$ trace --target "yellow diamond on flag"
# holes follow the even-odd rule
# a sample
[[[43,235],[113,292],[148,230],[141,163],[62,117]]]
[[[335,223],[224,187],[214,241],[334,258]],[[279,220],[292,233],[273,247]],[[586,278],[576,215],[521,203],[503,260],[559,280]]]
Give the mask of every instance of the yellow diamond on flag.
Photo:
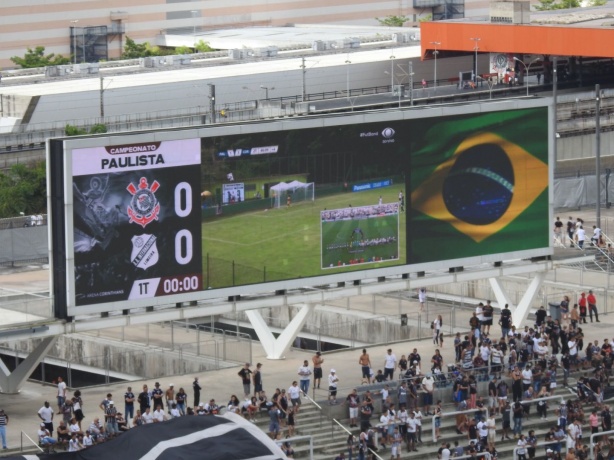
[[[460,143],[452,156],[436,168],[433,172],[411,195],[412,208],[435,219],[447,222],[456,229],[479,243],[504,228],[529,207],[548,186],[548,166],[521,147],[495,134],[488,132],[481,132],[470,136]]]

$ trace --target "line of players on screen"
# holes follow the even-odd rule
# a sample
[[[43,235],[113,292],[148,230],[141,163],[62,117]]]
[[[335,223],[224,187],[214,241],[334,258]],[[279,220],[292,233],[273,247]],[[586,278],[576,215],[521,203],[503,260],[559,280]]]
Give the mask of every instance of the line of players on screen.
[[[398,260],[398,255],[393,255],[388,258],[385,258],[381,256],[374,256],[367,259],[363,258],[358,258],[350,259],[349,261],[345,262],[340,259],[337,263],[337,267],[349,265],[354,265],[366,263],[382,262],[386,260]],[[329,268],[333,268],[334,264],[330,263]]]
[[[366,206],[353,208],[351,207],[335,210],[328,211],[324,210],[321,214],[322,221],[332,221],[357,219],[389,214],[398,214],[399,203],[391,203],[393,204]]]
[[[327,245],[326,249],[329,250],[341,249],[354,248],[360,247],[361,248],[373,246],[378,246],[397,242],[396,236],[388,236],[390,237],[385,237],[366,239],[353,240],[349,242],[344,242],[334,243]]]

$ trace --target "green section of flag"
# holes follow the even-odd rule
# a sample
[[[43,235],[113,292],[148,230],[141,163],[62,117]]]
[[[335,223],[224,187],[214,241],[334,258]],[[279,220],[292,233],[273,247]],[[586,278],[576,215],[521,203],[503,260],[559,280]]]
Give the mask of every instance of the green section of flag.
[[[412,128],[412,133],[425,133],[412,139],[410,185],[412,192],[420,187],[433,173],[437,167],[452,157],[459,145],[470,136],[480,133],[492,133],[518,146],[545,164],[548,164],[548,108],[537,108],[510,111],[449,117],[442,122],[440,118],[419,120]],[[548,191],[547,187],[506,226],[479,243],[452,226],[449,222],[436,219],[412,207],[408,225],[408,263],[418,263],[538,248],[549,246]]]

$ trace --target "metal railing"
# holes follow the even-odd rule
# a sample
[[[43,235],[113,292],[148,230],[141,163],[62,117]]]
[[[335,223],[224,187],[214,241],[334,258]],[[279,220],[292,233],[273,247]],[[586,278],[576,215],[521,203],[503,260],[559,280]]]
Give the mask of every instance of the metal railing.
[[[40,452],[44,452],[44,451],[41,447],[38,442],[36,442],[27,434],[23,431],[21,431],[20,434],[20,452],[24,452],[24,437],[28,440],[30,444],[37,448]]]
[[[295,436],[281,440],[276,440],[275,443],[279,446],[280,446],[287,442],[292,442],[305,440],[309,440],[309,459],[313,459],[314,449],[313,436],[310,436],[307,435],[303,436]]]
[[[611,434],[614,434],[614,430],[608,430],[610,431],[605,431],[597,433],[593,433],[590,435],[589,442],[590,455],[589,456],[590,459],[593,460],[595,459],[594,452],[594,445],[595,447],[594,441],[593,441],[595,437],[598,437]]]
[[[539,443],[538,443],[534,446],[529,446],[532,447],[536,447],[534,448],[546,446],[548,445],[559,444],[566,442],[563,440],[561,441],[546,441]],[[520,449],[525,449],[528,447],[521,447],[519,446],[514,448],[513,453],[513,459],[516,460],[518,459],[518,455],[517,451]],[[594,458],[591,451],[591,459],[595,459]],[[568,451],[567,447],[565,451]]]

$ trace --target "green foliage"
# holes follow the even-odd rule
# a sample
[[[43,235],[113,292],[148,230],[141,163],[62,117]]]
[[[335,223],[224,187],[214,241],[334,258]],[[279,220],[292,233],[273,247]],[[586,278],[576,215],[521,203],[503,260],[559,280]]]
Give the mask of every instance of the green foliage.
[[[0,218],[16,216],[22,211],[27,215],[37,213],[45,212],[46,208],[46,169],[44,161],[32,166],[21,164],[15,164],[6,172],[0,172]]]
[[[539,4],[535,5],[535,9],[539,11],[556,10],[561,9],[578,8],[581,6],[579,0],[539,0]]]
[[[94,124],[90,129],[90,134],[98,134],[105,133],[107,132],[107,128],[106,125],[102,124]]]
[[[390,15],[384,18],[375,18],[381,25],[391,27],[402,27],[405,22],[409,21],[410,18],[405,16],[400,16]]]
[[[10,58],[12,62],[24,68],[32,68],[50,66],[62,65],[70,63],[70,59],[66,58],[61,55],[56,55],[53,53],[45,55],[45,46],[38,46],[33,49],[28,47],[26,53],[23,57],[15,56]]]
[[[67,124],[65,128],[65,136],[73,136],[84,135],[88,134],[88,131],[86,129]],[[102,124],[95,124],[89,129],[89,134],[97,134],[106,133],[107,129],[106,125]]]
[[[127,59],[131,59],[145,57],[153,56],[151,47],[148,42],[144,43],[138,44],[132,39],[126,36],[126,40],[124,48],[124,52],[122,54],[122,58]]]
[[[84,128],[79,128],[75,126],[67,124],[65,128],[65,135],[68,136],[74,136],[83,135],[87,134],[87,130],[83,129]]]
[[[209,44],[201,39],[200,41],[196,43],[194,49],[198,52],[210,52],[215,50],[209,46]]]
[[[429,14],[419,18],[418,21],[419,22],[428,22],[432,21],[432,14]]]
[[[185,46],[183,46],[175,48],[174,53],[175,54],[182,55],[187,54],[191,54],[193,53],[193,49],[189,47]]]

